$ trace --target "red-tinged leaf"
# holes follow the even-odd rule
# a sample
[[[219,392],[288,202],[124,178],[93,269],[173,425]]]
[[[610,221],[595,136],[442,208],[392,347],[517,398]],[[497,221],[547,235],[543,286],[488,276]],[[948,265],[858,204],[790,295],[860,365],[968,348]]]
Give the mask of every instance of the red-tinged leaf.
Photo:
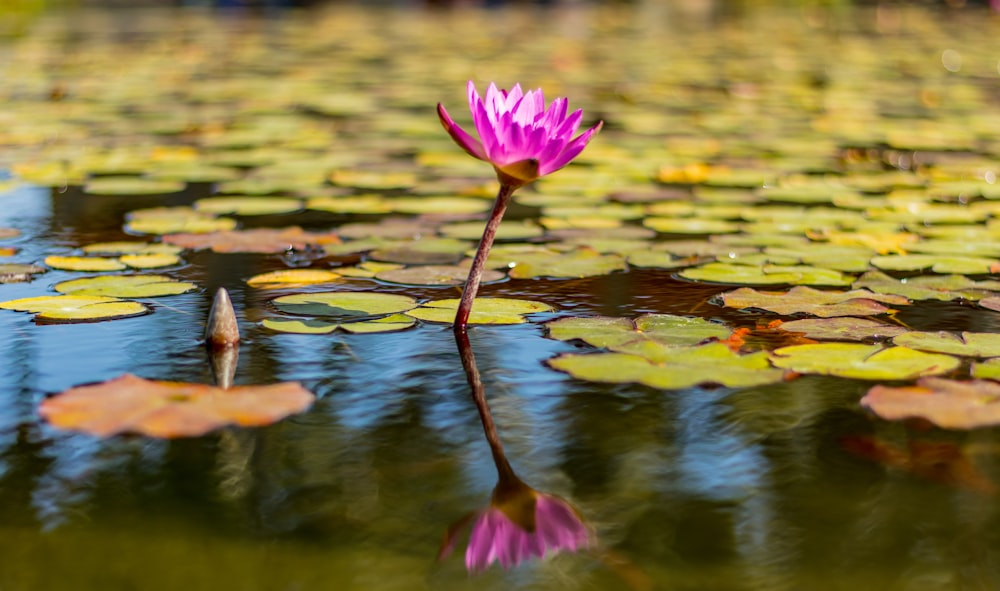
[[[102,437],[128,432],[163,438],[199,436],[226,425],[261,426],[276,422],[289,415],[303,411],[314,401],[314,395],[295,382],[256,386],[240,386],[226,389],[200,384],[148,380],[129,374],[105,382],[72,388],[43,401],[38,412],[55,427],[79,431]]]
[[[923,418],[941,427],[951,429],[970,429],[1000,424],[1000,384],[990,380],[959,381],[933,377],[926,377],[919,380],[916,385],[901,387],[875,386],[860,400],[862,404],[884,419],[895,420],[910,418]]]
[[[209,233],[193,233],[171,234],[163,237],[163,242],[193,250],[209,249],[221,253],[281,253],[291,250],[305,251],[315,250],[324,255],[323,246],[329,244],[338,244],[342,241],[334,232],[320,233],[306,232],[297,226],[282,228],[260,228],[244,230],[221,231]]]

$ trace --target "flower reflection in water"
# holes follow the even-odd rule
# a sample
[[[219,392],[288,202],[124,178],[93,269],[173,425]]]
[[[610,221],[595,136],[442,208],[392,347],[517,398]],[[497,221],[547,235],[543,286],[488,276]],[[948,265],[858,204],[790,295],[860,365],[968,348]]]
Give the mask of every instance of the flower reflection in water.
[[[561,498],[534,490],[515,474],[506,458],[484,394],[484,390],[467,335],[461,331],[456,336],[462,360],[498,473],[498,483],[494,489],[489,507],[480,513],[471,515],[452,526],[447,533],[439,557],[444,558],[452,552],[459,533],[470,521],[475,520],[472,526],[465,557],[466,568],[473,573],[485,571],[497,560],[504,568],[511,568],[528,559],[562,551],[575,551],[590,546],[594,540],[592,532],[575,508]]]

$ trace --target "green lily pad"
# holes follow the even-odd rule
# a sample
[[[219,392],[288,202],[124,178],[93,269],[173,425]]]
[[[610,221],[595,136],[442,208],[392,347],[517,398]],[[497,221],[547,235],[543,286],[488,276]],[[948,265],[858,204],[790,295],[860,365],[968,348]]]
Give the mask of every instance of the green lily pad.
[[[217,214],[229,214],[246,216],[269,215],[295,212],[302,209],[302,201],[294,198],[278,197],[254,197],[220,196],[200,199],[194,202],[193,206],[196,211]]]
[[[512,278],[523,279],[544,277],[565,278],[577,278],[604,275],[617,271],[625,271],[627,267],[623,256],[615,254],[609,254],[603,255],[593,250],[585,248],[578,248],[569,252],[552,254],[527,254],[514,258],[511,263],[509,274]]]
[[[113,242],[93,243],[82,247],[83,252],[93,255],[111,255],[115,256],[129,254],[166,254],[171,255],[178,254],[183,250],[179,247],[165,244],[134,241],[117,241]]]
[[[150,234],[193,233],[207,233],[234,229],[238,223],[233,218],[217,217],[203,212],[199,212],[187,207],[161,207],[134,211],[128,214],[125,229],[133,233]]]
[[[853,287],[867,289],[880,293],[901,295],[913,300],[936,300],[947,301],[961,299],[975,301],[994,296],[1000,289],[1000,281],[988,280],[978,282],[961,275],[927,276],[910,277],[904,280],[896,279],[879,271],[871,271],[863,275],[854,283]]]
[[[918,271],[928,269],[936,273],[973,274],[986,274],[1000,271],[1000,260],[981,257],[972,257],[928,255],[920,254],[918,255],[898,255],[876,256],[871,259],[871,264],[879,269],[891,271]]]
[[[114,271],[124,270],[127,266],[117,258],[97,257],[57,256],[53,255],[45,258],[44,263],[52,268],[61,270],[89,272]]]
[[[541,302],[517,299],[483,297],[485,298],[475,298],[468,322],[470,324],[517,324],[526,322],[525,315],[536,313],[553,311],[552,307]],[[427,302],[419,307],[408,311],[407,315],[424,321],[446,323],[453,324],[460,299],[445,299]]]
[[[845,317],[802,319],[782,323],[778,328],[785,331],[801,333],[808,338],[820,340],[855,341],[864,341],[885,340],[907,332],[907,329],[897,325],[888,324],[865,318]]]
[[[775,366],[806,374],[829,375],[855,379],[878,380],[909,380],[920,376],[944,374],[960,366],[960,361],[952,356],[922,352],[904,347],[891,347],[885,348],[880,345],[871,345],[848,343],[823,343],[817,344],[797,345],[778,349],[772,352],[771,361]]]
[[[643,221],[643,225],[660,233],[669,234],[717,234],[734,233],[740,231],[740,224],[723,220],[712,219],[688,218],[646,217]]]
[[[464,256],[465,252],[472,247],[472,243],[467,241],[448,238],[428,238],[400,241],[392,241],[376,248],[369,253],[369,258],[382,262],[422,265],[420,264],[443,265],[458,263]]]
[[[855,290],[844,292],[818,290],[803,286],[797,286],[786,292],[762,292],[749,288],[741,288],[721,295],[725,306],[742,309],[757,308],[785,315],[805,313],[825,318],[840,316],[867,316],[888,313],[896,311],[881,304],[909,305],[906,297],[874,293],[867,290]]]
[[[1000,357],[1000,334],[992,333],[963,332],[959,334],[944,331],[936,332],[911,331],[894,338],[894,344],[925,351],[955,355],[978,357]]]
[[[313,316],[336,317],[345,319],[398,313],[407,311],[417,306],[416,300],[408,296],[374,292],[345,292],[319,292],[288,295],[277,298],[271,301],[278,310],[293,314]]]
[[[497,240],[524,240],[541,237],[545,230],[531,220],[517,221],[505,221],[499,225],[495,238]],[[485,222],[456,222],[441,226],[439,232],[442,236],[467,240],[479,240],[484,232]]]
[[[682,389],[704,384],[718,384],[730,387],[747,387],[778,382],[783,379],[784,371],[770,367],[766,353],[761,352],[742,356],[731,351],[725,344],[711,343],[702,346],[673,348],[657,364],[641,356],[615,352],[582,354],[564,354],[547,361],[548,366],[583,380],[608,383],[639,383],[658,389]]]
[[[335,331],[338,327],[338,323],[315,319],[277,318],[268,318],[261,321],[261,325],[276,332],[296,334],[329,334]]]
[[[972,377],[1000,381],[1000,358],[992,358],[979,362],[972,363],[970,371]]]
[[[384,270],[374,274],[375,278],[381,281],[406,285],[425,286],[450,286],[461,285],[466,282],[469,272],[469,268],[456,265],[418,265],[410,267]],[[484,269],[481,279],[482,284],[499,281],[507,278],[504,273],[490,269]]]
[[[685,346],[696,345],[711,339],[727,339],[732,331],[724,325],[701,318],[661,314],[646,314],[635,319],[612,317],[570,317],[557,319],[546,324],[549,338],[565,341],[579,339],[593,346],[615,350],[632,346],[637,342],[653,341],[660,344],[670,346]]]
[[[406,314],[394,314],[389,316],[366,321],[342,323],[339,328],[347,332],[355,334],[369,334],[393,332],[409,329],[416,324],[416,320],[412,317]]]
[[[175,295],[188,292],[198,288],[194,283],[179,281],[166,276],[156,275],[105,275],[64,281],[56,284],[53,289],[60,293],[77,295],[98,296],[105,296],[121,298],[139,298]]]
[[[83,189],[85,193],[96,195],[156,195],[176,193],[182,191],[186,186],[185,182],[141,177],[103,177],[88,181]]]
[[[871,388],[861,400],[861,404],[882,418],[889,420],[921,418],[947,429],[970,429],[1000,424],[1000,384],[989,380],[958,381],[939,378],[922,378],[915,386],[893,387],[879,385]]]
[[[475,214],[489,211],[493,206],[492,202],[484,199],[476,198],[448,197],[431,197],[404,197],[387,199],[386,202],[394,212],[413,214]]]
[[[380,195],[345,195],[343,196],[326,196],[309,199],[305,205],[307,209],[339,214],[380,214],[392,211],[392,206]]]
[[[247,279],[247,284],[253,287],[267,289],[292,287],[335,282],[342,275],[333,271],[322,269],[284,269],[256,275]]]
[[[35,313],[35,322],[52,323],[94,322],[117,319],[147,314],[151,311],[143,303],[102,296],[70,295],[60,295],[58,296],[38,296],[0,302],[0,308],[18,311]]]
[[[851,284],[853,277],[831,269],[826,269],[804,265],[767,265],[759,266],[714,262],[680,271],[679,276],[687,279],[717,283],[732,284],[771,285],[801,285],[846,286]]]

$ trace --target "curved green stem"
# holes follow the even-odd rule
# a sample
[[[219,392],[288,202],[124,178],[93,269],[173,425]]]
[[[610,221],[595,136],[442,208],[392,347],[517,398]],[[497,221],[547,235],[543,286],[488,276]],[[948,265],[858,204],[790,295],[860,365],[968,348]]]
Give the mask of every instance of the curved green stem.
[[[456,333],[465,333],[473,302],[478,292],[482,274],[499,225],[513,193],[517,185],[503,183],[500,187],[492,213],[486,225],[476,253],[472,263],[468,277],[464,287],[460,303],[458,307],[454,323],[454,329]]]

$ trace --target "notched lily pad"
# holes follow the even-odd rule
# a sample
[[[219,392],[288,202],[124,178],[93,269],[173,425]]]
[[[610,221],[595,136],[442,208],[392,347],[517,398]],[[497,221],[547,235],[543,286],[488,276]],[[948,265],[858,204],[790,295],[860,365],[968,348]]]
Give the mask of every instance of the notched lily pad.
[[[632,349],[642,342],[652,341],[658,344],[668,346],[691,346],[713,339],[727,339],[732,332],[727,326],[701,318],[661,314],[645,314],[634,319],[614,317],[570,317],[557,319],[546,324],[549,337],[558,340],[581,340],[593,346],[615,350]]]
[[[803,286],[797,286],[787,292],[763,292],[748,288],[741,288],[721,295],[724,306],[742,309],[757,308],[785,315],[804,313],[824,318],[843,316],[867,316],[888,313],[896,311],[883,305],[885,303],[896,305],[910,305],[906,297],[874,293],[867,290],[855,290],[844,292],[818,290]]]
[[[184,182],[140,177],[103,177],[93,179],[87,182],[83,189],[85,193],[96,195],[156,195],[176,193],[182,191],[186,186]]]
[[[907,329],[897,325],[888,324],[865,318],[846,317],[803,319],[781,323],[778,329],[790,332],[801,333],[808,338],[820,340],[859,341],[870,341],[885,340],[907,332]]]
[[[801,285],[844,286],[852,284],[853,276],[833,270],[801,265],[750,265],[713,262],[701,266],[685,269],[677,274],[681,277],[692,280],[728,284],[773,285]]]
[[[891,347],[885,348],[880,345],[871,345],[848,343],[822,343],[783,347],[772,352],[771,361],[775,366],[801,373],[838,376],[848,378],[872,380],[905,380],[927,375],[937,375],[952,371],[961,364],[955,357],[918,351],[904,347]]]
[[[287,318],[275,317],[264,319],[261,323],[262,326],[276,332],[296,334],[329,334],[335,331],[338,327],[338,323],[326,321],[318,319],[300,318]]]
[[[99,257],[57,256],[53,255],[45,258],[44,263],[54,269],[70,271],[95,272],[124,270],[127,266],[117,258]]]
[[[1000,334],[992,333],[963,332],[959,334],[944,331],[936,332],[911,331],[894,338],[894,344],[925,351],[955,355],[978,357],[1000,357]]]
[[[170,234],[163,237],[164,242],[194,250],[209,249],[218,253],[283,253],[291,250],[324,252],[323,247],[328,244],[338,244],[340,239],[335,232],[319,233],[308,232],[296,226],[282,228],[259,228],[244,230],[220,231],[208,233],[192,233]]]
[[[375,278],[381,281],[406,285],[425,286],[452,286],[465,284],[470,268],[456,265],[418,265],[403,268],[383,270],[374,274]],[[506,278],[504,273],[490,269],[485,269],[482,274],[482,284],[499,281]]]
[[[525,316],[529,314],[554,311],[552,307],[542,302],[518,299],[481,297],[474,300],[468,323],[473,324],[517,324],[526,322]],[[424,321],[446,323],[453,323],[460,299],[444,299],[427,302],[419,307],[405,312],[410,316]]]
[[[873,257],[870,261],[872,265],[882,270],[895,271],[912,271],[929,270],[936,273],[973,274],[984,274],[1000,272],[1000,261],[990,258],[978,257],[945,256],[925,254],[914,254],[910,255],[890,255]]]
[[[784,378],[784,371],[771,367],[766,352],[738,355],[723,343],[712,343],[694,347],[678,347],[663,351],[664,355],[655,363],[642,356],[616,352],[581,354],[564,354],[547,361],[548,366],[583,380],[608,383],[627,383],[636,382],[658,389],[680,389],[705,384],[717,384],[730,387],[746,387],[779,382]]]
[[[898,420],[912,418],[921,418],[947,429],[972,429],[1000,424],[1000,383],[988,380],[959,381],[940,378],[927,377],[919,380],[917,385],[901,387],[875,386],[861,399],[861,404],[882,418],[889,420]]]
[[[878,271],[869,271],[856,280],[853,286],[857,288],[863,288],[880,293],[901,295],[913,300],[937,300],[946,301],[962,299],[974,301],[989,297],[1000,290],[1000,281],[989,280],[975,281],[961,275],[929,276],[919,276],[902,279],[897,279]]]
[[[407,311],[417,306],[417,301],[409,296],[374,292],[344,292],[320,292],[289,295],[277,298],[271,301],[277,309],[283,312],[300,315],[331,317],[347,319],[398,313]]]
[[[194,283],[181,281],[163,275],[105,275],[65,281],[58,283],[54,286],[55,291],[65,294],[96,296],[105,296],[121,298],[138,298],[153,297],[182,294],[198,288]]]
[[[29,282],[37,275],[47,272],[46,268],[37,265],[9,263],[7,264],[0,264],[0,284],[11,283]]]
[[[18,311],[34,313],[36,323],[59,323],[94,322],[124,318],[148,314],[151,310],[142,303],[102,296],[68,295],[38,296],[0,302],[0,308]]]

